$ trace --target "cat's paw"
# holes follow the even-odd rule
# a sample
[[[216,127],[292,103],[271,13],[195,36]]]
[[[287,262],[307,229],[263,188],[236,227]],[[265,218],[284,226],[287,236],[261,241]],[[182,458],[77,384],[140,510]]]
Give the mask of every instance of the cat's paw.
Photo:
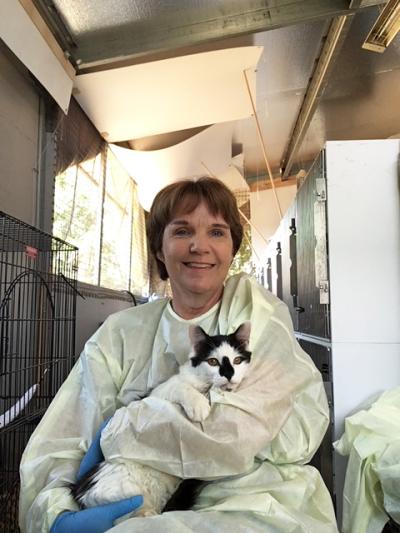
[[[184,404],[183,407],[189,419],[196,422],[200,422],[204,420],[209,416],[211,408],[210,404],[206,397],[201,395],[195,400],[197,402]]]

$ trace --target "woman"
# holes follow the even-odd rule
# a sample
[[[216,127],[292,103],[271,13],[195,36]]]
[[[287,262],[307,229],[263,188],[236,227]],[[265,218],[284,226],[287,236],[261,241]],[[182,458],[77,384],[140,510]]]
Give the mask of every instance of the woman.
[[[219,180],[202,178],[196,181],[186,180],[169,185],[156,196],[149,216],[148,227],[149,242],[163,279],[170,279],[173,298],[160,300],[112,315],[88,342],[80,359],[63,385],[31,439],[22,459],[20,520],[22,532],[47,532],[56,520],[52,533],[73,532],[67,521],[76,518],[82,530],[94,533],[107,530],[115,517],[137,506],[137,499],[110,519],[107,527],[94,525],[96,519],[86,511],[62,515],[62,511],[76,511],[77,507],[63,484],[74,479],[81,460],[101,422],[112,416],[102,433],[101,446],[105,457],[128,458],[184,478],[217,479],[202,490],[194,511],[168,513],[150,518],[130,518],[112,528],[112,532],[247,531],[300,531],[318,533],[337,532],[330,496],[318,472],[306,465],[320,444],[328,423],[328,408],[320,374],[296,342],[288,312],[284,304],[246,275],[234,276],[224,283],[230,264],[241,243],[242,229],[234,196]],[[189,351],[188,326],[197,323],[209,334],[230,333],[246,320],[251,320],[252,331],[250,341],[252,361],[245,385],[235,392],[211,393],[211,415],[201,424],[190,422],[178,406],[146,395],[151,388],[170,377],[187,358]]]

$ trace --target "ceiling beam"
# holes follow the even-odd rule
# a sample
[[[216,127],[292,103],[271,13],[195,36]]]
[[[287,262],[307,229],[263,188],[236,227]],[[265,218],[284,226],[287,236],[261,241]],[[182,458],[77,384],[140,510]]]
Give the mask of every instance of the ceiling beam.
[[[339,16],[334,18],[331,23],[326,37],[323,43],[320,55],[316,63],[301,106],[298,115],[296,119],[294,128],[281,162],[282,179],[285,180],[289,175],[299,149],[313,117],[322,95],[326,86],[335,61],[338,56],[351,24],[354,14],[348,14]],[[352,5],[357,3],[353,0]]]
[[[180,13],[171,10],[171,16],[153,17],[149,20],[129,21],[123,26],[101,29],[73,37],[77,46],[71,53],[76,64],[82,69],[99,65],[100,66],[129,58],[135,59],[159,52],[202,44],[231,37],[241,36],[285,26],[354,13],[356,9],[349,6],[349,0],[275,0],[271,6],[266,6],[265,0],[254,0],[250,2],[232,2],[220,5],[218,11],[214,8],[190,10],[182,9]],[[67,21],[68,12],[62,14]]]
[[[251,182],[249,185],[250,192],[254,192],[272,189],[271,181],[265,175],[265,178],[260,180]],[[298,184],[298,179],[297,175],[293,175],[288,177],[284,182],[279,178],[274,178],[274,184],[275,188],[278,188],[290,186]]]

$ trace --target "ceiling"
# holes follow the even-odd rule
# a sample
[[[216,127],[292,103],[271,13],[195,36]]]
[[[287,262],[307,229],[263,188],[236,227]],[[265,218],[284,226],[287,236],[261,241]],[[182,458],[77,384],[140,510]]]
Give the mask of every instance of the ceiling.
[[[245,176],[249,184],[265,182],[266,168],[259,132],[274,176],[286,178],[307,167],[327,140],[346,139],[384,138],[400,133],[400,37],[396,37],[384,53],[371,52],[361,47],[385,3],[369,0],[266,0],[236,1],[210,0],[112,0],[33,0],[79,75],[105,72],[125,67],[210,51],[249,46],[264,47],[257,67],[255,104],[259,130],[254,116],[246,118],[232,117],[233,134],[232,155],[243,152]],[[173,125],[167,133],[124,139],[132,148],[146,150],[163,148],[185,139],[202,129],[197,123],[195,128],[177,129]],[[198,105],[201,97],[197,95],[193,105]]]

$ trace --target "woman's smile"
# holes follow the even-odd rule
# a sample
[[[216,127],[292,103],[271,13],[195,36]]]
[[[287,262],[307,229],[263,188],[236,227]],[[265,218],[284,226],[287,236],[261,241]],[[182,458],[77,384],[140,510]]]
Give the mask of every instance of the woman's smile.
[[[190,268],[197,269],[209,269],[216,265],[208,263],[187,262],[184,262],[183,264],[188,267]]]

